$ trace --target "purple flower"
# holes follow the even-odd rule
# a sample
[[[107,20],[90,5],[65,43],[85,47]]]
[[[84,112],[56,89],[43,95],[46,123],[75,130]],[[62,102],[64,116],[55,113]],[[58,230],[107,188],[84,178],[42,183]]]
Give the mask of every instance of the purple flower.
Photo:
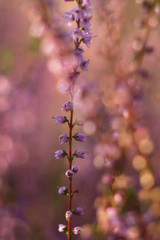
[[[80,234],[82,230],[82,228],[78,226],[73,229],[73,233],[76,235],[80,235]]]
[[[80,207],[77,207],[74,211],[75,214],[79,216],[84,214],[84,210]]]
[[[72,178],[74,174],[74,172],[73,171],[69,169],[70,170],[67,170],[65,174],[68,178]]]
[[[92,16],[92,14],[91,5],[89,0],[83,0],[83,9],[85,12],[87,16]]]
[[[74,16],[72,12],[65,12],[65,15],[64,16],[66,20],[67,25],[70,26],[71,26],[74,20]]]
[[[76,150],[74,154],[77,158],[81,158],[84,159],[85,157],[85,152],[82,150]]]
[[[66,225],[62,224],[59,224],[58,229],[59,232],[66,232],[67,228]]]
[[[61,143],[62,144],[68,142],[69,138],[68,136],[64,134],[65,135],[61,135],[60,134],[59,139]]]
[[[72,34],[71,35],[74,42],[76,42],[80,40],[82,38],[84,38],[83,32],[78,28],[76,28],[72,30]]]
[[[72,166],[72,170],[75,174],[76,173],[79,171],[79,166],[75,165]]]
[[[85,30],[83,31],[89,32],[90,30],[91,25],[90,22],[91,16],[86,16],[83,18],[81,18],[80,23],[81,28]]]
[[[82,59],[82,55],[84,52],[83,48],[81,47],[78,48],[74,50],[74,54],[78,59]]]
[[[74,20],[75,21],[77,22],[79,19],[83,18],[84,14],[84,13],[80,7],[76,7],[78,8],[75,8],[68,12],[65,12],[65,16],[64,16],[68,25],[71,26]]]
[[[68,188],[65,186],[63,186],[59,188],[58,193],[61,195],[66,195],[68,192]]]
[[[57,150],[55,153],[55,158],[58,159],[65,157],[67,154],[64,150]]]
[[[67,221],[69,221],[71,219],[72,215],[73,215],[71,211],[67,211],[65,215]]]
[[[87,135],[82,133],[77,133],[72,137],[77,141],[84,142],[86,139]]]
[[[84,36],[83,41],[89,49],[90,45],[92,38],[92,34],[90,32],[86,32]]]
[[[80,65],[79,65],[81,69],[87,71],[88,70],[89,60],[88,61],[84,60],[83,59],[80,63]]]
[[[67,102],[62,105],[62,110],[68,112],[72,110],[72,105],[70,101]]]
[[[91,6],[90,0],[83,0],[83,3],[86,5]]]
[[[62,124],[66,122],[67,122],[67,118],[64,116],[57,116],[55,117],[56,121],[56,124]]]

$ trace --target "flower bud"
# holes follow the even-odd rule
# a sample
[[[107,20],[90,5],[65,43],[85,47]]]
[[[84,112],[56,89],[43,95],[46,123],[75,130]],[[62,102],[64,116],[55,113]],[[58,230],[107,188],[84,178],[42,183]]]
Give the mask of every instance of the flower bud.
[[[72,105],[70,101],[67,102],[62,105],[62,110],[68,112],[72,110]]]
[[[66,225],[62,224],[59,224],[58,229],[59,232],[66,232],[67,228]]]
[[[61,135],[60,134],[59,139],[61,143],[62,144],[68,142],[69,138],[68,136],[64,134],[65,135]]]
[[[65,186],[63,186],[59,188],[58,193],[61,195],[66,195],[68,192],[68,188]]]
[[[71,170],[67,170],[65,174],[68,178],[72,178],[74,174],[75,173]]]
[[[77,133],[72,137],[77,141],[84,142],[86,139],[87,135],[82,133]]]
[[[58,159],[63,158],[68,154],[63,150],[57,150],[55,153],[55,158]]]
[[[69,221],[71,219],[72,215],[73,215],[71,211],[67,211],[65,215],[67,221]]]
[[[78,215],[79,216],[84,214],[84,210],[80,207],[78,207],[74,210],[74,214]]]
[[[76,173],[79,171],[79,166],[75,165],[72,166],[72,170],[75,174]]]
[[[76,150],[74,154],[77,158],[81,158],[84,159],[85,157],[85,152],[82,150]]]
[[[78,226],[73,229],[73,233],[76,235],[80,235],[80,234],[82,230],[82,228]]]
[[[57,116],[55,117],[57,126],[58,124],[62,124],[66,122],[67,122],[67,118],[64,116]]]

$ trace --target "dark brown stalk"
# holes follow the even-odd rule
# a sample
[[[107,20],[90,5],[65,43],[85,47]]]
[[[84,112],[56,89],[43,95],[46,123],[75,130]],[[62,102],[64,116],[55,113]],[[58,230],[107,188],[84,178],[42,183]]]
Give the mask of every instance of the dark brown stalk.
[[[72,133],[73,117],[73,110],[72,108],[70,115],[69,130],[69,168],[71,171],[72,167]],[[68,210],[71,211],[72,205],[72,180],[70,177],[69,182],[69,197]],[[68,240],[71,240],[71,218],[68,222]]]

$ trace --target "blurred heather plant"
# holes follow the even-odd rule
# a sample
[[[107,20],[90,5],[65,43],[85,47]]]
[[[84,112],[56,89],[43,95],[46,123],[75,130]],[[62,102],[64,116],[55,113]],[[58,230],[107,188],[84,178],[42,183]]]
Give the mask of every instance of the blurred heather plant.
[[[59,223],[59,232],[63,232],[67,234],[67,239],[70,240],[72,236],[72,234],[79,235],[81,231],[81,227],[76,227],[72,228],[71,224],[73,215],[83,215],[84,211],[81,207],[77,207],[73,209],[72,202],[73,197],[75,193],[78,193],[78,190],[72,190],[72,183],[74,175],[79,171],[79,165],[73,165],[74,158],[85,159],[85,152],[82,150],[75,150],[73,153],[73,138],[75,141],[84,142],[87,136],[82,133],[77,133],[73,135],[73,130],[75,125],[79,125],[77,121],[73,119],[74,109],[74,89],[76,80],[80,73],[79,68],[86,71],[88,67],[89,61],[84,60],[82,54],[83,56],[84,51],[81,45],[84,43],[89,48],[92,37],[90,29],[91,25],[90,23],[91,17],[91,6],[89,0],[78,0],[74,2],[78,5],[70,11],[65,13],[65,18],[68,25],[71,26],[74,22],[77,26],[71,30],[70,36],[74,44],[74,48],[73,52],[75,59],[73,66],[72,71],[68,73],[67,82],[68,83],[67,88],[64,86],[63,92],[69,92],[70,96],[70,101],[65,102],[62,106],[62,110],[67,113],[68,111],[70,114],[69,120],[66,116],[55,116],[56,124],[62,124],[67,123],[69,128],[69,137],[66,134],[58,136],[61,144],[68,142],[69,146],[68,154],[65,150],[59,150],[55,152],[55,158],[58,159],[66,157],[68,161],[69,167],[65,174],[69,181],[69,187],[64,186],[60,187],[58,191],[60,195],[66,195],[68,198],[68,209],[66,212],[65,217],[68,222],[68,226]]]
[[[142,6],[143,14],[143,18],[135,22],[139,28],[139,35],[133,43],[134,53],[134,58],[131,64],[126,71],[126,66],[123,67],[122,62],[117,64],[117,41],[105,41],[109,46],[106,52],[106,58],[109,57],[109,66],[111,66],[112,78],[114,82],[112,92],[110,92],[110,99],[106,98],[104,102],[107,109],[108,119],[107,123],[110,127],[111,131],[107,130],[104,136],[104,131],[99,135],[100,141],[95,148],[95,152],[94,163],[97,168],[107,167],[107,173],[103,176],[99,187],[103,189],[104,195],[95,201],[95,206],[97,210],[97,224],[91,228],[95,234],[95,239],[158,239],[159,230],[155,232],[151,229],[157,229],[159,225],[159,215],[154,212],[156,208],[158,212],[158,204],[159,200],[154,196],[158,196],[159,188],[155,186],[155,179],[154,172],[149,159],[153,153],[154,146],[150,136],[149,131],[143,124],[142,120],[143,108],[143,87],[144,89],[143,79],[150,77],[149,72],[143,67],[144,57],[153,53],[154,48],[148,44],[152,30],[157,27],[159,19],[159,1],[135,1]],[[101,1],[103,8],[101,12],[109,12],[110,15],[114,15],[116,8],[111,11],[110,8],[113,3],[118,7],[117,1],[108,1],[107,3]],[[131,167],[128,160],[131,160],[134,169],[140,172],[140,186],[133,171],[130,177],[127,173],[128,169],[131,173]],[[93,237],[90,226],[84,226],[84,238],[89,239]],[[111,26],[113,26],[112,20],[115,26],[120,23],[113,21],[113,16],[109,22]],[[112,38],[117,40],[116,32],[111,31],[113,35]],[[102,120],[101,127],[107,118],[103,119],[99,118],[98,121]]]

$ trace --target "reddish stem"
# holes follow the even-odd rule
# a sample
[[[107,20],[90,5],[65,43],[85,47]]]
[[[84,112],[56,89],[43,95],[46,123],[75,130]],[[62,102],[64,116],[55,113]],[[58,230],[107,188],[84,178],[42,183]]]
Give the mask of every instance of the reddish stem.
[[[72,133],[73,117],[73,111],[72,109],[70,115],[69,130],[69,168],[71,171],[72,167]],[[69,182],[69,199],[68,210],[71,211],[72,205],[72,180],[70,177]],[[68,222],[68,240],[71,240],[71,218]]]

